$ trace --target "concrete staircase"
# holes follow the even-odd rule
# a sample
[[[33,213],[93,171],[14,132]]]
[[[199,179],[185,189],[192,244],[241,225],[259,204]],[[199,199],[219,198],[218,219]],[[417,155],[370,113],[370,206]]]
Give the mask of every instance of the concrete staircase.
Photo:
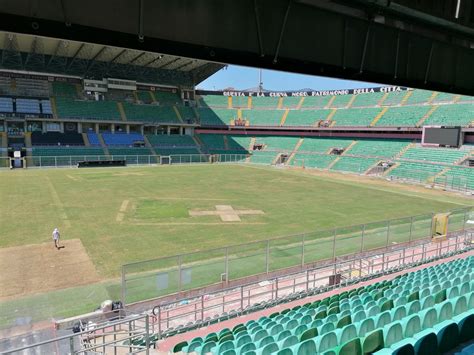
[[[181,114],[178,109],[176,105],[173,105],[173,109],[176,115],[176,116],[180,122],[180,123],[184,124],[185,123],[183,119],[182,118]]]
[[[427,119],[438,109],[439,105],[435,105],[437,106],[432,106],[430,110],[416,123],[416,127],[420,127],[424,122]]]
[[[448,166],[441,171],[436,174],[435,175],[428,178],[428,182],[433,183],[437,180],[436,179],[448,172],[450,169]]]
[[[273,160],[271,164],[272,165],[276,165],[282,154],[283,153],[278,153],[274,159]]]
[[[56,101],[55,97],[51,97],[50,100],[51,107],[52,111],[53,118],[58,119],[58,117]]]
[[[154,103],[158,103],[157,102],[155,95],[153,91],[149,91],[150,95],[152,99],[153,104]]]
[[[117,102],[117,108],[120,114],[121,120],[125,122],[126,120],[127,122],[127,119],[125,111],[123,107],[123,106],[122,102]]]
[[[233,100],[232,96],[228,96],[227,99],[228,103],[227,101],[227,107],[228,109],[232,109],[233,107]]]
[[[301,97],[299,102],[298,103],[296,107],[296,109],[299,109],[297,110],[301,109],[302,106],[304,102],[305,97],[303,97],[305,96]]]
[[[338,109],[332,109],[331,111],[325,119],[327,121],[331,121],[333,116],[334,116],[337,110]],[[316,122],[312,125],[316,126],[317,124],[317,122]],[[333,121],[334,123],[336,122],[334,121]],[[332,127],[332,124],[331,125]]]
[[[101,134],[99,133],[98,132],[97,136],[100,144],[104,152],[104,153],[107,157],[109,160],[111,157],[110,152]]]
[[[32,147],[32,141],[31,137],[32,133],[30,132],[25,132],[24,134],[24,138],[25,146],[26,148],[31,149]]]
[[[334,96],[332,96],[327,105],[324,107],[325,109],[330,108],[330,107],[335,99],[336,99],[336,98],[335,94]]]
[[[252,97],[250,96],[248,97],[247,108],[250,109],[252,108]]]
[[[332,161],[326,169],[326,170],[330,170],[341,158],[342,157],[338,157]]]
[[[253,151],[253,148],[255,144],[256,140],[256,138],[254,137],[252,137],[249,144],[248,150],[249,152]],[[250,162],[250,155],[246,158],[246,162]]]
[[[379,101],[378,100],[377,106],[381,106],[386,99],[389,95],[389,93],[385,93]]]
[[[369,126],[372,127],[376,125],[376,124],[386,112],[389,108],[390,107],[384,107],[377,115],[374,119],[370,124]]]
[[[133,95],[135,103],[138,103],[139,101],[139,99],[136,91],[133,91]]]
[[[398,159],[399,158],[409,149],[416,146],[416,143],[413,142],[411,143],[406,146],[399,152],[394,156],[394,159]]]
[[[372,165],[365,171],[364,171],[363,175],[367,175],[369,174],[371,170],[375,169],[381,162],[380,160],[378,161]]]
[[[158,156],[156,152],[151,144],[148,139],[146,135],[143,135],[144,139],[145,145],[150,151],[152,156],[158,157]]]
[[[400,166],[400,163],[396,163],[393,165],[383,173],[383,176],[385,176],[389,175],[390,172],[399,166]]]
[[[342,156],[346,155],[355,144],[357,144],[357,142],[355,139],[344,151],[341,155]]]
[[[358,95],[352,95],[352,96],[346,107],[346,108],[350,108],[355,100],[357,96]]]
[[[455,103],[459,102],[460,98],[461,100],[461,95],[456,95],[453,99],[453,103]]]
[[[297,152],[304,141],[304,138],[300,138],[299,140],[292,151],[287,160],[285,164],[285,165],[289,165],[292,160],[293,160],[296,155]]]
[[[286,109],[282,117],[280,122],[280,126],[283,126],[285,123],[287,117],[289,113],[289,109]]]
[[[439,93],[435,91],[433,91],[431,96],[430,97],[427,102],[429,104],[431,104],[436,97],[437,97]]]
[[[199,137],[195,135],[193,135],[192,138],[196,145],[199,153],[202,154],[204,154],[203,149],[202,151],[203,144]]]
[[[83,137],[84,144],[86,147],[90,147],[90,141],[89,141],[87,133],[82,133],[82,139]]]
[[[401,99],[400,105],[404,105],[412,94],[413,94],[413,90],[409,90],[405,95],[402,100]]]
[[[283,97],[280,97],[278,98],[277,109],[282,109],[283,105]]]

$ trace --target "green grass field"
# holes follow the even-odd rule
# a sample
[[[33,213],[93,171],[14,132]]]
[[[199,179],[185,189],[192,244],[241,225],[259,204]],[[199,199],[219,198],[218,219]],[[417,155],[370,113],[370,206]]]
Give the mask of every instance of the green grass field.
[[[354,251],[360,247],[360,241],[355,245],[348,240],[361,230],[342,227],[384,220],[451,210],[472,205],[472,200],[442,193],[415,192],[392,185],[387,187],[370,185],[367,181],[353,182],[314,176],[298,171],[290,171],[239,165],[196,165],[115,169],[65,169],[0,171],[0,248],[50,242],[52,229],[59,226],[63,239],[80,239],[103,281],[90,292],[93,301],[102,300],[105,294],[117,299],[119,292],[118,279],[122,264],[264,240],[275,237],[307,232],[309,242],[307,254],[314,260],[327,257],[324,251],[329,249],[328,233],[324,231],[338,226],[343,237],[336,246],[341,254]],[[249,265],[255,270],[262,271],[262,255],[254,252],[261,249],[263,242],[244,248],[236,249],[232,260],[230,277],[235,278],[247,275]],[[264,215],[241,216],[242,221],[233,223],[222,222],[218,216],[189,217],[189,210],[215,210],[215,205],[230,205],[235,209],[255,209],[264,211]],[[273,244],[270,270],[298,263],[298,247],[292,238],[285,238]],[[222,251],[205,254],[208,262],[193,271],[193,287],[208,283],[211,278],[217,278],[222,268]],[[405,240],[407,231],[406,220],[397,222],[393,227],[394,242]],[[371,232],[367,232],[366,248],[378,246],[382,237],[374,224]],[[430,221],[423,218],[418,222],[415,237],[427,237]],[[89,310],[92,301],[86,304],[89,308],[71,311],[67,306],[47,313],[62,316]],[[27,304],[44,295],[31,295],[24,300],[8,301],[2,305],[10,308],[22,302]],[[193,264],[204,256],[199,253],[182,262]],[[148,296],[157,294],[146,286],[136,292]],[[82,293],[69,289],[69,303]],[[169,264],[162,262],[155,267],[171,267],[176,263],[174,258]]]

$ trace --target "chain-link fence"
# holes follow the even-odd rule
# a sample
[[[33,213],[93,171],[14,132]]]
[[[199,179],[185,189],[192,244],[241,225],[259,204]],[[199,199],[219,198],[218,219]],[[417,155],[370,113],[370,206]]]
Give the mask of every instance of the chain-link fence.
[[[433,214],[421,215],[328,230],[311,232],[211,250],[179,255],[123,265],[122,270],[122,292],[121,297],[124,304],[129,304],[185,291],[233,281],[258,275],[271,273],[281,269],[302,268],[307,264],[336,258],[354,253],[388,247],[401,243],[410,242],[431,236]],[[474,219],[474,213],[472,207],[450,211],[449,232],[462,231],[469,219]]]
[[[236,163],[245,162],[248,156],[247,154],[175,154],[173,155],[88,155],[65,156],[29,156],[25,157],[26,165],[27,168],[58,167],[76,167],[81,162],[108,161],[125,161],[127,165],[154,165],[159,164],[163,165],[201,163]],[[9,168],[11,158],[7,157],[0,157],[0,168]]]
[[[446,175],[438,177],[434,180],[435,185],[440,187],[446,190],[451,190],[463,192],[467,192],[472,190],[474,186],[474,177],[460,176],[449,176]]]

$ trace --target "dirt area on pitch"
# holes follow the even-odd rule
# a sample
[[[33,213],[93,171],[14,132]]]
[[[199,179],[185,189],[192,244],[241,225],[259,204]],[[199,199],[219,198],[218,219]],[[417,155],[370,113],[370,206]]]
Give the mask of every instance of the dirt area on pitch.
[[[54,248],[53,242],[47,243],[5,248],[0,249],[0,286],[0,301],[28,295],[92,283],[100,280],[94,266],[80,240],[79,239],[61,241],[62,249],[58,250]]]

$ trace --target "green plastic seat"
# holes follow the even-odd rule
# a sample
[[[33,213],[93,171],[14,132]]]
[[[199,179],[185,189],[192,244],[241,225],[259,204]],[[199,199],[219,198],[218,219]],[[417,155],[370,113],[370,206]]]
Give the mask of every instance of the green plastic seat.
[[[284,328],[281,324],[277,324],[275,325],[269,329],[270,336],[271,335],[276,335],[280,333],[284,330]]]
[[[286,348],[284,349],[280,349],[282,350],[278,351],[277,355],[292,355],[294,354],[292,349],[290,348]]]
[[[439,323],[432,328],[435,329],[437,334],[438,344],[438,350],[440,353],[444,353],[456,347],[459,342],[459,329],[456,322],[450,320]]]
[[[197,350],[199,349],[199,353],[203,355],[208,353],[211,352],[212,349],[216,347],[216,343],[212,341],[208,341],[210,342],[205,342],[200,348],[196,349]]]
[[[292,332],[288,330],[285,330],[281,332],[277,335],[277,341],[283,340],[284,339],[292,335]]]
[[[216,354],[220,355],[229,350],[234,350],[234,344],[232,340],[228,340],[218,345],[215,354]]]
[[[243,335],[245,336],[240,337],[235,341],[237,341],[236,346],[238,348],[244,345],[245,344],[250,343],[252,342],[252,338],[248,335]]]
[[[309,339],[299,344],[297,350],[297,355],[314,355],[316,352],[317,351],[315,341],[311,339]]]
[[[325,334],[321,335],[317,341],[317,351],[319,352],[323,352],[337,346],[338,344],[337,337],[334,331],[332,331]]]
[[[257,345],[257,349],[260,348],[262,348],[268,344],[276,342],[275,341],[273,337],[273,336],[270,335],[265,337],[259,341],[258,341]]]
[[[295,336],[299,336],[305,332],[308,328],[306,325],[303,324],[298,326],[294,329],[292,331]]]
[[[436,311],[437,311],[438,321],[441,322],[448,320],[452,318],[452,304],[449,302],[445,302],[441,304],[437,304],[435,307]]]
[[[297,336],[292,335],[290,336],[278,343],[279,347],[279,348],[283,349],[284,348],[289,348],[299,343],[300,342]]]
[[[318,334],[324,334],[334,330],[335,329],[335,325],[332,323],[326,323],[319,327],[318,330]]]
[[[356,325],[350,324],[343,328],[339,329],[336,330],[336,334],[338,338],[338,344],[342,344],[352,339],[357,337],[357,330],[355,326]]]
[[[319,333],[317,328],[310,328],[301,334],[300,338],[299,338],[301,342],[312,338],[316,337]],[[328,324],[330,324],[329,322]]]
[[[418,314],[414,314],[401,321],[403,332],[403,334],[405,338],[409,338],[418,333],[422,330],[421,325],[420,316],[419,318]]]
[[[467,301],[465,296],[460,296],[455,300],[455,304],[453,308],[453,316],[456,316],[460,314],[465,312],[468,308],[467,307]]]
[[[471,341],[474,337],[474,312],[473,310],[471,314],[465,314],[467,313],[462,314],[455,318],[457,321],[458,328],[459,332],[459,338],[460,342],[464,342]]]
[[[250,342],[245,344],[240,347],[238,347],[236,352],[239,354],[244,354],[247,352],[256,350],[256,346],[254,343]]]
[[[381,349],[384,347],[384,342],[383,333],[382,329],[376,329],[365,336],[362,341],[362,346],[363,352],[364,354],[371,353],[372,353]]]
[[[350,315],[346,315],[339,319],[339,321],[337,323],[336,328],[343,328],[343,327],[352,323],[351,317]]]
[[[178,343],[173,347],[173,348],[172,352],[175,353],[181,352],[183,348],[185,348],[188,344],[188,342],[187,341],[183,341]]]
[[[390,312],[388,311],[386,311],[379,314],[375,317],[376,327],[377,328],[381,328],[388,324],[392,321]]]
[[[384,341],[385,347],[389,347],[393,344],[397,343],[403,339],[403,330],[400,322],[398,321],[385,325],[383,329]]]
[[[256,354],[263,355],[269,355],[279,350],[278,346],[274,343],[269,343],[271,344],[268,344],[260,350],[256,352],[258,353]]]
[[[423,329],[428,329],[433,327],[436,323],[438,318],[437,315],[436,311],[434,308],[430,308],[422,311],[419,313],[421,321],[421,325]]]
[[[362,353],[362,347],[360,338],[354,338],[350,340],[349,340],[340,346],[336,352],[339,355],[361,355]]]

